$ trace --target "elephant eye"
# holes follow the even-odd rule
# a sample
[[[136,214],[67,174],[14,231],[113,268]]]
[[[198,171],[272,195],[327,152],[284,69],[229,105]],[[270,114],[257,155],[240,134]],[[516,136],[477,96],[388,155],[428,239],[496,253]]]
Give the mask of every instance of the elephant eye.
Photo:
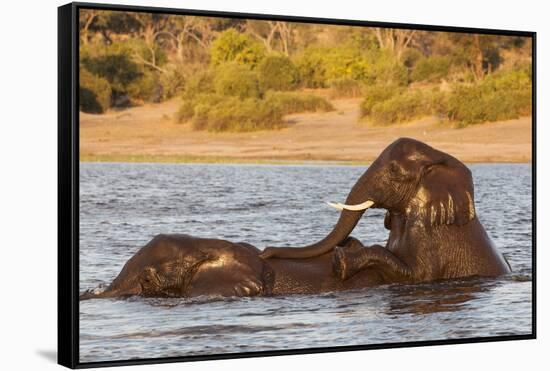
[[[392,161],[389,165],[389,173],[391,177],[398,177],[401,175],[400,166],[393,162]]]

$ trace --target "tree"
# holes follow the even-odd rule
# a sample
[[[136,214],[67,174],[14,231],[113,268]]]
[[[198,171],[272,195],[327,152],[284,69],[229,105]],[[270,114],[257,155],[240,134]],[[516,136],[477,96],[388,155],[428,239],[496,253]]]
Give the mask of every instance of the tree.
[[[501,61],[500,50],[507,37],[490,35],[468,34],[449,33],[445,35],[452,42],[452,53],[454,61],[461,64],[470,71],[475,79],[479,81],[486,75],[497,69]]]
[[[246,30],[253,36],[262,42],[268,52],[279,51],[288,56],[290,47],[292,43],[293,33],[293,29],[291,23],[278,21],[266,21],[248,20],[246,24]]]
[[[140,63],[148,66],[160,72],[165,72],[165,70],[158,65],[157,58],[157,52],[156,45],[158,36],[167,28],[169,21],[169,16],[163,14],[130,12],[128,13],[140,26],[139,31],[139,35],[144,41],[149,53],[145,54],[135,50],[134,58]]]
[[[265,48],[260,44],[245,34],[241,34],[234,29],[230,28],[220,34],[218,38],[213,42],[210,50],[211,52],[211,61],[214,66],[227,62],[238,62],[236,63],[247,65],[253,69],[265,55]]]
[[[89,42],[89,31],[90,27],[99,14],[99,11],[94,9],[82,9],[79,14],[79,21],[80,33],[81,41],[83,45],[87,45]]]
[[[196,49],[197,47],[202,50],[202,54],[207,54],[212,42],[218,33],[212,28],[213,24],[206,19],[202,18],[185,16],[179,16],[171,15],[166,28],[158,33],[158,37],[166,40],[173,50],[176,60],[182,64],[188,55],[192,57],[197,56]]]
[[[381,47],[388,49],[395,53],[397,60],[400,61],[403,53],[407,47],[408,47],[416,33],[416,30],[393,29],[387,28],[373,28],[373,31]]]

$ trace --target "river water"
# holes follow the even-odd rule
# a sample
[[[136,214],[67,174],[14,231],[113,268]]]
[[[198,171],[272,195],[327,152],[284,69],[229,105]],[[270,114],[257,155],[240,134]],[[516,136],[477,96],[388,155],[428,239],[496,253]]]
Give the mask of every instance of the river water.
[[[481,337],[531,333],[532,298],[532,187],[531,166],[524,164],[470,164],[474,177],[477,214],[499,250],[506,255],[514,271],[512,275],[496,279],[472,279],[417,285],[392,285],[356,291],[316,295],[214,300],[210,298],[184,299],[164,299],[88,300],[80,303],[80,362],[86,362],[338,346]],[[80,291],[110,282],[129,258],[155,235],[161,233],[184,233],[198,236],[248,242],[260,248],[269,245],[301,245],[318,240],[328,232],[338,217],[338,213],[324,204],[326,200],[343,201],[354,182],[366,170],[363,166],[299,165],[132,164],[107,163],[80,163]],[[366,244],[383,243],[389,234],[383,227],[383,210],[368,210],[352,234]]]

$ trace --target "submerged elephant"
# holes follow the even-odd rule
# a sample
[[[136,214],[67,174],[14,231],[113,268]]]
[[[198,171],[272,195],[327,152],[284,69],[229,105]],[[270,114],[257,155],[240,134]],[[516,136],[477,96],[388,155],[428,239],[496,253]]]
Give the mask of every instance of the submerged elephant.
[[[298,294],[308,294],[331,291],[337,291],[372,286],[384,282],[376,271],[364,270],[346,281],[342,281],[332,273],[332,252],[300,261],[289,259],[270,259],[264,260],[259,257],[260,250],[246,243],[233,243],[226,240],[198,238],[186,235],[158,235],[128,260],[119,274],[105,290],[88,290],[81,295],[80,299],[123,297],[137,295],[147,297],[195,297],[203,295],[216,296],[244,296]],[[353,239],[349,238],[348,243],[358,243]]]
[[[202,295],[243,296],[315,293],[367,287],[387,283],[405,282],[410,283],[473,276],[495,276],[510,272],[507,262],[495,248],[475,213],[473,182],[469,169],[457,159],[416,140],[403,138],[396,141],[386,148],[354,185],[344,204],[330,204],[341,210],[340,218],[331,232],[321,241],[309,246],[297,248],[282,248],[268,247],[262,252],[248,243],[234,243],[222,240],[197,238],[185,235],[159,235],[138,251],[126,264],[118,276],[104,292],[88,291],[81,295],[81,299],[135,295],[169,297],[192,297]],[[350,234],[367,208],[382,208],[387,210],[384,225],[390,232],[386,246],[374,245],[366,248]]]

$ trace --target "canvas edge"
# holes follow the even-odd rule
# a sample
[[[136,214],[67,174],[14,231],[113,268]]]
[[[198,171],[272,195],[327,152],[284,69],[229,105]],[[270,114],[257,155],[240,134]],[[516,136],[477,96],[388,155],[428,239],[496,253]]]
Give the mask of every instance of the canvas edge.
[[[512,30],[382,22],[246,13],[109,4],[74,2],[58,7],[58,363],[69,368],[84,368],[213,360],[350,351],[441,345],[464,344],[503,341],[536,339],[536,32]],[[533,243],[532,330],[531,334],[513,335],[458,339],[449,339],[393,343],[267,351],[144,359],[136,359],[80,363],[79,358],[79,330],[78,326],[79,310],[78,218],[79,156],[78,111],[78,9],[95,9],[129,11],[266,20],[275,20],[310,23],[410,29],[450,32],[489,34],[530,37],[532,41],[533,87],[532,142]]]
[[[78,107],[77,102],[78,71],[77,56],[77,36],[76,9],[73,3],[58,7],[58,231],[58,294],[58,332],[57,337],[58,349],[57,360],[59,364],[71,368],[77,367],[78,363],[78,231],[78,205],[76,201],[78,196],[78,158],[75,153],[78,145],[77,124]]]

